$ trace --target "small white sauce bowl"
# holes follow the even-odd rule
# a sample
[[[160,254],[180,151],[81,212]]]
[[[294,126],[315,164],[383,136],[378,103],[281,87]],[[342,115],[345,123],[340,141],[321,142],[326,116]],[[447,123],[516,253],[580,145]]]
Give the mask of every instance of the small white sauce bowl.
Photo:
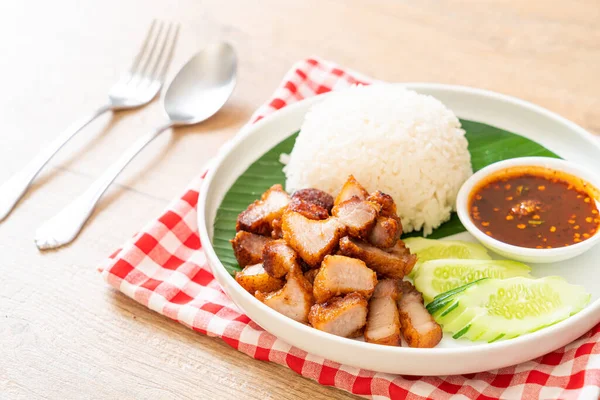
[[[473,174],[460,188],[457,198],[457,212],[460,220],[468,231],[472,235],[486,247],[495,252],[507,258],[528,263],[551,263],[566,260],[577,256],[590,249],[600,241],[600,229],[591,237],[583,241],[568,246],[549,249],[541,249],[522,247],[508,244],[488,236],[473,223],[469,214],[469,199],[474,188],[487,177],[499,171],[519,166],[529,166],[542,167],[563,172],[582,179],[596,188],[600,188],[598,176],[575,163],[559,159],[544,157],[525,157],[501,161],[490,165]],[[600,204],[596,198],[596,205],[600,210]]]

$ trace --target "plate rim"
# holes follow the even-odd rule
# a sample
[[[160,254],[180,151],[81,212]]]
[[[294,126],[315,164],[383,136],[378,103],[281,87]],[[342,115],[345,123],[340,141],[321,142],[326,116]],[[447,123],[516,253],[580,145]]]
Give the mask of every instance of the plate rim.
[[[376,353],[385,352],[399,356],[408,355],[428,357],[447,356],[488,351],[497,351],[529,342],[536,342],[552,335],[555,331],[580,320],[592,317],[597,320],[600,315],[600,297],[575,315],[553,325],[513,339],[491,343],[479,343],[462,347],[423,349],[418,348],[385,346],[337,336],[320,331],[286,317],[260,302],[244,289],[237,290],[238,294],[250,301],[254,301],[264,312],[300,334],[314,335],[323,340],[349,346],[348,350],[355,348]],[[227,271],[215,253],[204,217],[205,215],[208,190],[218,169],[228,155],[249,136],[275,120],[284,118],[298,109],[322,100],[334,92],[329,92],[323,94],[307,98],[280,109],[253,124],[244,126],[239,133],[221,148],[214,159],[210,162],[206,176],[202,184],[198,205],[198,224],[201,241],[205,255],[211,261],[208,266],[217,265],[219,271],[230,284],[238,284]],[[543,115],[567,127],[584,139],[600,153],[600,143],[594,135],[575,123],[543,107],[515,97],[483,89],[458,85],[412,82],[410,83],[389,83],[418,91],[419,89],[442,90],[469,95],[478,95],[510,103]],[[226,293],[228,289],[219,283]]]

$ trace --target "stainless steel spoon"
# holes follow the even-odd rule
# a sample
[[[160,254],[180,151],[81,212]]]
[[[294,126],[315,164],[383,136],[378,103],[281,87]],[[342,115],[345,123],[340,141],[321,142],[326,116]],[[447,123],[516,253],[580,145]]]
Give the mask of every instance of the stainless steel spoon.
[[[141,138],[133,145],[92,184],[87,191],[77,198],[60,212],[36,230],[35,243],[39,249],[51,249],[70,243],[78,234],[94,209],[96,204],[108,187],[129,162],[149,143],[163,132],[170,128],[197,124],[209,118],[222,108],[232,93],[236,82],[237,58],[233,48],[227,43],[222,42],[208,46],[192,58],[178,73],[167,90],[164,100],[164,107],[170,122]]]

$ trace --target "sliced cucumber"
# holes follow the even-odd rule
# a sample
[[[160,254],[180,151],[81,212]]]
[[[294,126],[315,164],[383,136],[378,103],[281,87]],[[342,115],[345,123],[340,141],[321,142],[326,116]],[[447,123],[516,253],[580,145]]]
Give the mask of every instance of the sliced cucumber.
[[[472,340],[481,340],[492,341],[508,339],[543,328],[561,321],[578,312],[587,305],[591,297],[583,287],[570,284],[560,277],[549,277],[537,279],[522,277],[514,277],[506,279],[484,279],[479,281],[462,291],[455,291],[453,295],[441,299],[447,304],[435,314],[435,318],[443,327],[443,331]],[[449,311],[442,317],[444,310]]]
[[[448,259],[442,259],[428,261],[422,264],[413,278],[415,286],[423,295],[425,302],[429,303],[438,295],[473,281],[484,278],[496,278],[500,279],[518,276],[529,276],[530,268],[526,265],[515,261],[501,260],[470,260]]]
[[[464,285],[457,288],[441,294],[435,297],[433,301],[427,304],[426,308],[431,315],[433,315],[436,313],[445,313],[448,309],[450,305],[454,302],[454,296],[459,293],[465,290],[469,287],[477,283],[479,281],[475,281]],[[487,279],[486,277],[482,279]]]
[[[410,277],[413,277],[420,265],[427,261],[437,259],[476,259],[487,260],[491,259],[486,249],[481,245],[476,243],[461,241],[427,239],[418,237],[404,239],[404,242],[413,254],[417,254],[417,263],[411,272]]]
[[[453,308],[445,317],[440,317],[440,321],[436,321],[443,326],[444,330],[448,332],[458,332],[470,324],[474,317],[476,317],[475,312],[471,309],[466,309],[458,315],[455,313]]]
[[[472,325],[470,328],[469,336],[470,340],[474,341],[481,340],[481,337],[486,333],[488,328],[486,326],[478,325],[477,324],[473,327]],[[491,342],[495,340],[492,340],[488,342]]]

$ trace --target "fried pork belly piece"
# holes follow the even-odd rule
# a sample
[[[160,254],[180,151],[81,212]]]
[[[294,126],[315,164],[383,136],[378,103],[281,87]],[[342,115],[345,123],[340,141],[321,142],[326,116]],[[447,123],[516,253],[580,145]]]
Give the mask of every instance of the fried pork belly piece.
[[[307,272],[313,269],[313,267],[308,264],[300,257],[298,257],[298,262],[303,272]],[[320,267],[320,263],[316,268]]]
[[[397,279],[402,279],[405,275],[411,271],[416,261],[416,256],[410,254],[409,250],[399,241],[394,247],[386,251],[371,245],[349,237],[343,237],[339,242],[341,254],[351,257],[357,258],[365,262],[367,266],[375,271],[379,276]]]
[[[392,197],[389,195],[380,191],[375,191],[368,196],[365,200],[381,205],[381,215],[386,216],[397,216],[397,210],[396,205]]]
[[[315,278],[319,271],[319,269],[311,269],[304,273],[305,278],[312,284],[314,283]],[[313,290],[313,295],[314,293],[314,288]]]
[[[236,259],[241,267],[261,263],[263,260],[262,254],[264,246],[271,241],[269,238],[244,231],[239,231],[234,238],[230,242],[232,246]]]
[[[309,203],[317,205],[323,208],[328,212],[330,212],[334,204],[334,200],[331,195],[321,190],[312,188],[298,190],[292,194],[292,200],[298,199]]]
[[[276,278],[282,278],[293,268],[300,268],[298,261],[298,255],[284,240],[280,239],[278,240],[273,240],[265,245],[262,252],[263,266],[266,272],[270,275]]]
[[[397,213],[397,208],[393,198],[389,195],[380,191],[372,192],[367,198],[367,201],[377,204],[381,207],[379,216],[375,225],[369,235],[368,240],[371,244],[381,248],[392,248],[399,239],[402,233],[402,226],[401,221]]]
[[[282,223],[281,218],[274,218],[271,224],[272,229],[271,233],[271,237],[274,239],[279,239],[283,238],[282,225]]]
[[[353,175],[350,175],[348,179],[345,183],[335,199],[334,205],[337,205],[354,197],[359,198],[357,199],[362,200],[367,199],[368,193],[364,187],[355,179]]]
[[[435,347],[440,341],[442,337],[442,330],[440,326],[429,313],[424,306],[422,294],[416,290],[410,282],[400,282],[401,296],[397,303],[398,305],[402,333],[410,347],[429,348]]]
[[[416,254],[411,254],[409,249],[408,249],[403,241],[399,240],[394,247],[388,250],[391,254],[395,256],[404,260],[404,274],[405,276],[411,273],[417,261],[417,257]]]
[[[313,282],[313,294],[317,303],[322,303],[334,297],[355,292],[369,299],[373,293],[377,280],[375,272],[367,267],[363,261],[353,258],[337,255],[332,256],[328,255],[324,259]]]
[[[335,218],[330,218],[326,220],[311,220],[298,213],[291,211],[286,211],[283,216],[282,223],[283,236],[285,240],[300,256],[307,264],[314,268],[318,266],[326,255],[331,254],[335,249],[344,231],[344,226]]]
[[[266,273],[261,263],[247,266],[240,272],[236,272],[235,279],[245,290],[254,295],[257,291],[262,292],[272,292],[281,289],[284,285],[284,281],[273,277]]]
[[[323,220],[329,218],[329,212],[324,208],[316,204],[305,201],[300,199],[295,199],[293,197],[287,207],[287,210],[297,212],[310,219],[317,220]]]
[[[262,235],[270,235],[272,230],[271,224],[273,220],[280,217],[284,209],[288,204],[290,200],[289,196],[283,189],[280,184],[274,185],[263,194],[260,199],[249,205],[247,209],[240,213],[237,219],[236,228],[237,231],[243,230]]]
[[[299,322],[308,323],[308,315],[312,305],[314,304],[314,300],[312,292],[312,286],[306,279],[299,268],[293,268],[287,275],[287,280],[284,286],[280,289],[271,293],[256,292],[255,297],[266,305],[280,313]]]
[[[314,328],[336,335],[344,337],[354,337],[363,328],[366,323],[367,311],[367,301],[360,295],[356,293],[352,293],[342,297],[336,297],[325,303],[312,305],[308,318],[310,323]]]
[[[379,281],[369,302],[369,308],[364,336],[367,342],[385,345],[396,346],[400,346],[400,325],[398,308],[397,303],[399,292],[397,280],[389,279]]]
[[[359,338],[364,336],[364,334],[365,328],[363,327],[361,328],[360,328],[354,332],[351,333],[347,336],[345,337],[350,338]]]
[[[400,238],[402,231],[402,227],[399,219],[395,219],[391,217],[379,216],[370,232],[368,233],[367,240],[374,246],[384,249],[390,248],[394,246]]]
[[[380,206],[374,203],[354,197],[350,199],[338,204],[332,209],[332,213],[340,222],[346,226],[348,234],[353,237],[364,238],[366,237],[375,223],[379,212]]]

